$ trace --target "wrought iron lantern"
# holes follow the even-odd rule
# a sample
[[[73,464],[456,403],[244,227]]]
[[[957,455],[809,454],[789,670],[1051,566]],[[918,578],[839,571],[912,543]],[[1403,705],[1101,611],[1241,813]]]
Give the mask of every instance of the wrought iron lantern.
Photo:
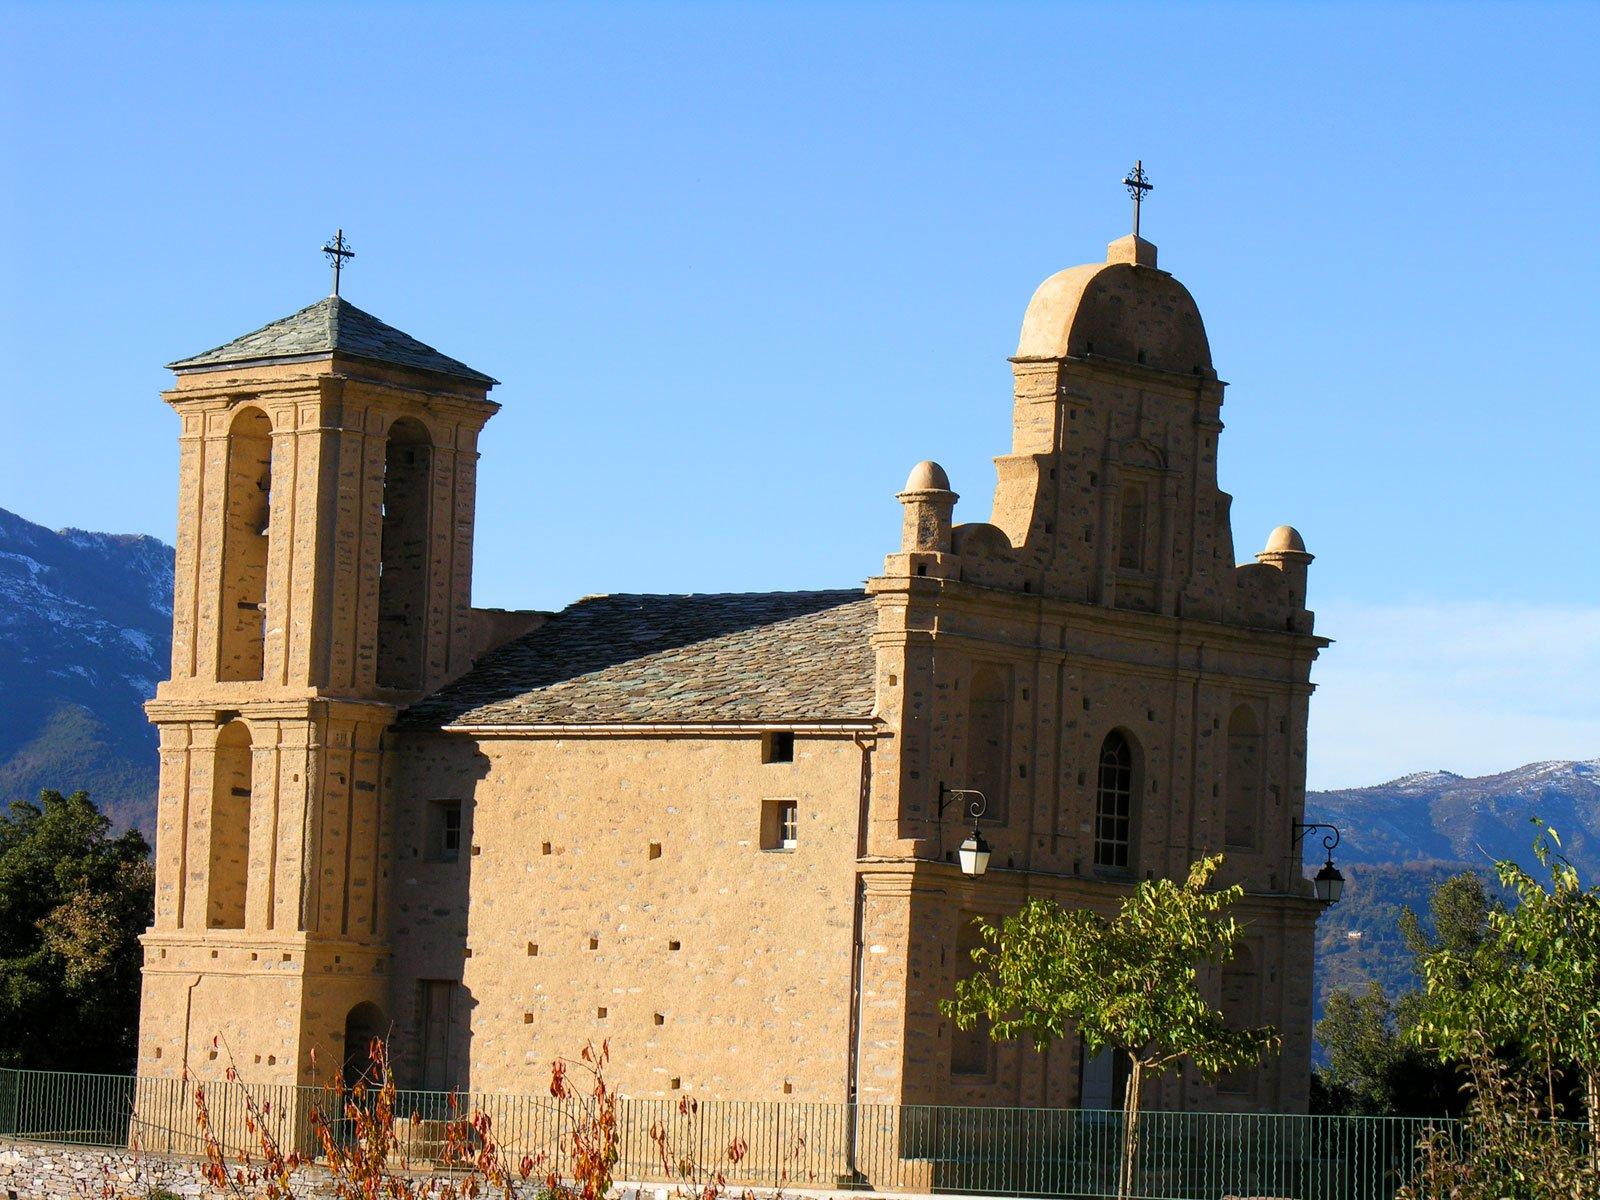
[[[941,782],[939,792],[939,814],[941,818],[946,807],[953,800],[958,800],[967,806],[967,814],[972,820],[971,832],[958,848],[957,856],[962,873],[970,877],[979,877],[986,873],[991,857],[991,847],[983,837],[978,823],[986,811],[987,799],[981,791],[974,789],[949,788]]]
[[[1328,831],[1322,840],[1326,853],[1326,862],[1313,878],[1314,893],[1318,901],[1327,904],[1338,903],[1341,897],[1344,885],[1344,877],[1334,865],[1332,851],[1340,843],[1341,835],[1337,827],[1330,824],[1321,823],[1295,824],[1292,844],[1297,847],[1308,833],[1318,830]]]

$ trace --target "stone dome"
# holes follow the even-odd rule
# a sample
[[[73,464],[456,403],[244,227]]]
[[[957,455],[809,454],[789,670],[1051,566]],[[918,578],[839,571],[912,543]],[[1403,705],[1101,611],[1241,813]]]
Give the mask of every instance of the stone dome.
[[[935,490],[950,491],[950,482],[946,472],[939,464],[930,460],[920,462],[912,469],[903,490],[907,492]]]
[[[1213,374],[1208,340],[1198,308],[1187,290],[1169,274],[1155,268],[1155,247],[1130,237],[1111,243],[1106,262],[1069,268],[1045,280],[1034,293],[1024,317],[1016,357],[1021,358],[1089,357],[1111,359],[1179,373],[1209,376]]]
[[[1274,553],[1285,552],[1306,553],[1306,547],[1301,535],[1292,526],[1282,525],[1275,528],[1268,537],[1264,553]]]

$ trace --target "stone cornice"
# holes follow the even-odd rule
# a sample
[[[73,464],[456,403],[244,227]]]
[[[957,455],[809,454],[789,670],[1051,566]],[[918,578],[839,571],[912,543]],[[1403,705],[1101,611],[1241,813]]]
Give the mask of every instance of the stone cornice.
[[[957,580],[943,580],[930,577],[875,577],[867,581],[868,594],[910,614],[920,605],[937,616],[955,612],[993,622],[1006,617],[1070,631],[1080,628],[1101,636],[1114,629],[1119,636],[1167,646],[1214,646],[1260,655],[1264,644],[1278,651],[1268,657],[1311,656],[1333,642],[1324,636],[1178,616],[1168,616],[1098,605],[1040,594],[1016,592]],[[1018,642],[1018,649],[1064,653],[1060,648]],[[940,628],[936,632],[949,637],[963,636],[957,631]],[[878,631],[882,636],[898,632],[892,629]]]
[[[199,379],[185,375],[182,386],[162,392],[162,400],[179,409],[227,409],[247,396],[276,402],[299,401],[327,402],[322,390],[329,381],[362,391],[370,401],[382,403],[385,397],[401,394],[414,403],[419,400],[441,410],[453,410],[483,420],[499,410],[500,404],[485,397],[427,385],[415,377],[357,374],[342,370],[325,356],[270,368],[241,371],[226,369],[203,373]],[[326,369],[299,370],[311,361]]]
[[[316,715],[329,719],[340,719],[385,726],[392,723],[399,710],[398,706],[377,701],[326,697],[313,694],[291,697],[242,697],[236,692],[230,697],[159,697],[146,701],[144,709],[153,724],[214,723],[219,713],[237,714],[245,718],[298,720]]]
[[[992,867],[981,877],[963,876],[958,865],[932,859],[891,857],[859,858],[857,865],[867,896],[907,896],[923,894],[956,897],[964,903],[1007,911],[1015,910],[1026,897],[1055,898],[1068,907],[1108,908],[1132,894],[1136,881],[1021,868]],[[1313,924],[1326,906],[1312,896],[1283,892],[1247,891],[1229,911],[1242,919],[1264,919],[1288,915]]]
[[[1120,383],[1131,383],[1149,390],[1166,390],[1186,395],[1215,388],[1219,403],[1221,391],[1229,385],[1212,371],[1207,374],[1177,371],[1144,364],[1127,363],[1117,359],[1094,355],[1077,356],[1066,355],[1060,357],[1010,356],[1007,361],[1016,366],[1028,366],[1058,364],[1072,364]]]
[[[462,723],[405,728],[399,732],[468,734],[483,740],[528,738],[639,737],[711,737],[749,735],[765,732],[793,732],[816,736],[856,737],[861,735],[886,736],[888,732],[881,722],[874,718],[818,722],[751,721],[746,722],[666,723],[637,722],[627,723],[534,723],[522,725]]]

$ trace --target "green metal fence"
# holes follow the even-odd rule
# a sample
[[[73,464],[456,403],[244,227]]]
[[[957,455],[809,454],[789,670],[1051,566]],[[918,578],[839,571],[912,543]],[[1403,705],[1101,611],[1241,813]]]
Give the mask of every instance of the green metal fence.
[[[620,1150],[617,1179],[669,1183],[684,1163],[719,1172],[735,1187],[839,1188],[1030,1197],[1114,1197],[1123,1123],[1120,1111],[828,1104],[621,1099],[618,1106]],[[1147,1200],[1218,1200],[1225,1196],[1293,1197],[1297,1200],[1389,1200],[1413,1164],[1417,1140],[1430,1126],[1454,1136],[1458,1126],[1450,1120],[1153,1112],[1142,1116],[1136,1195]],[[197,1154],[203,1150],[192,1086],[173,1079],[0,1070],[0,1136],[116,1148],[135,1143],[146,1151]],[[408,1165],[425,1169],[441,1156],[449,1123],[476,1112],[488,1116],[493,1137],[513,1163],[530,1154],[561,1172],[575,1108],[548,1096],[401,1092],[397,1130]],[[310,1111],[338,1112],[324,1089],[217,1082],[204,1085],[211,1129],[230,1154],[257,1145],[245,1128],[246,1103],[253,1103],[260,1124],[285,1148],[313,1149]]]

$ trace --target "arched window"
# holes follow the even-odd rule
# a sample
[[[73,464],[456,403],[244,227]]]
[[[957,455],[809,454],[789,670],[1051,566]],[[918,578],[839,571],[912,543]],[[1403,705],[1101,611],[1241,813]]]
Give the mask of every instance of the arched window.
[[[1009,672],[992,666],[980,666],[973,672],[969,694],[968,735],[968,786],[982,792],[987,802],[984,819],[997,823],[1006,822],[1009,767]]]
[[[381,1008],[371,1002],[363,1002],[353,1007],[347,1015],[344,1034],[343,1078],[347,1087],[353,1086],[365,1076],[376,1079],[381,1075],[380,1064],[373,1061],[372,1046],[373,1039],[386,1040],[389,1032],[388,1022]]]
[[[1229,846],[1252,847],[1256,846],[1260,813],[1261,770],[1262,766],[1261,739],[1255,713],[1249,705],[1240,705],[1233,712],[1228,726],[1225,831],[1226,842]]]
[[[1124,569],[1138,571],[1144,570],[1146,530],[1146,490],[1144,482],[1132,481],[1122,486],[1119,522],[1119,566]]]
[[[1260,1023],[1260,1000],[1258,975],[1254,956],[1248,946],[1241,944],[1236,947],[1233,958],[1222,966],[1220,1007],[1227,1025],[1231,1030],[1255,1029]],[[1219,1091],[1243,1094],[1250,1093],[1259,1073],[1255,1064],[1224,1074],[1218,1084]]]
[[[388,437],[384,476],[379,593],[378,682],[383,687],[412,690],[424,685],[430,528],[432,445],[428,432],[420,422],[407,418],[395,422]]]
[[[1117,870],[1131,870],[1135,834],[1136,802],[1136,761],[1134,748],[1128,736],[1119,730],[1113,730],[1104,740],[1099,757],[1094,860],[1096,866]]]
[[[207,898],[207,924],[208,928],[243,929],[245,924],[249,877],[249,845],[253,788],[252,745],[249,730],[242,720],[232,720],[219,731],[214,758],[212,796],[209,818],[209,850]]]
[[[272,451],[270,420],[256,407],[243,407],[233,418],[227,441],[219,654],[217,678],[226,682],[263,679]]]

